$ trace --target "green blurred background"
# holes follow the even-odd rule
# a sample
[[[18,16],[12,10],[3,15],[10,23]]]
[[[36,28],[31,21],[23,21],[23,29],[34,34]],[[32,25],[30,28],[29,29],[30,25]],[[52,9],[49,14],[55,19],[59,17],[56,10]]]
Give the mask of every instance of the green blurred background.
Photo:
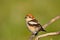
[[[53,18],[59,15],[60,15],[60,0],[0,0],[0,40],[28,40],[30,35],[31,35],[31,32],[29,32],[26,26],[25,22],[25,18],[24,18],[26,14],[30,13],[34,15],[35,16],[38,21],[39,19],[40,24],[43,25]],[[50,32],[60,31],[60,20],[58,20],[56,21],[47,27],[46,30],[47,32],[46,33]],[[56,36],[50,36],[42,38],[40,39],[43,40],[60,40],[60,35]],[[43,34],[46,32],[40,32],[39,35],[42,34]]]

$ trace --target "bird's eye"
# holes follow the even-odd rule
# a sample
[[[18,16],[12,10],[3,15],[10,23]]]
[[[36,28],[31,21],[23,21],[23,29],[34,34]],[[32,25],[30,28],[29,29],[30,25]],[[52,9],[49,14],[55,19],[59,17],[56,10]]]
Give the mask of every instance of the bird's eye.
[[[31,16],[28,17],[31,18]]]

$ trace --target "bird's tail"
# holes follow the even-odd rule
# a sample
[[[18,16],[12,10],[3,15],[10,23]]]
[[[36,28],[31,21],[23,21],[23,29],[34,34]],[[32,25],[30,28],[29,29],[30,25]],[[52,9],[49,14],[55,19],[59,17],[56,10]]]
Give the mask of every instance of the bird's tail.
[[[41,31],[47,32],[46,31],[46,30],[41,27]]]
[[[46,30],[44,28],[42,31],[46,32]]]

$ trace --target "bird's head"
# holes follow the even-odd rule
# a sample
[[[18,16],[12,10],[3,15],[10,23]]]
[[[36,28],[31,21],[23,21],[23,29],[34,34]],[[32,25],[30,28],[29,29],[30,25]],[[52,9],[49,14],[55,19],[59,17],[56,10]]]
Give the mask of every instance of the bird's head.
[[[35,19],[35,17],[31,14],[27,14],[25,17],[26,21],[29,21]]]

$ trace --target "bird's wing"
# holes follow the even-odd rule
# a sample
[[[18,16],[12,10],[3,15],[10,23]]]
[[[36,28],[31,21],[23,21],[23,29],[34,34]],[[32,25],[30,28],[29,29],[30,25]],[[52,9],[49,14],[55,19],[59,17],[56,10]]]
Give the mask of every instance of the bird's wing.
[[[39,24],[37,22],[31,21],[30,20],[29,24]]]
[[[29,21],[28,24],[32,26],[39,26],[40,25],[37,20],[34,19],[34,20]]]

